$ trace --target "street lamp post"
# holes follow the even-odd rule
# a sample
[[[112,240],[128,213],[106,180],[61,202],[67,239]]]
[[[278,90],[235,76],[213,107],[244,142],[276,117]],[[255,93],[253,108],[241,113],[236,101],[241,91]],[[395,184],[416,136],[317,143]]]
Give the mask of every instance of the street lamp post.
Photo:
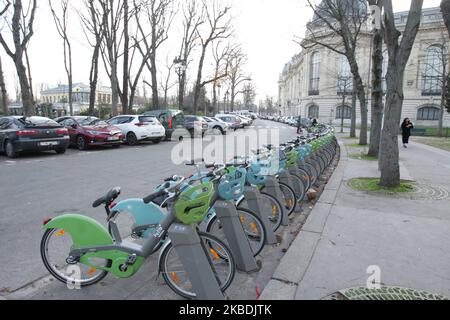
[[[187,65],[186,60],[185,60],[180,57],[176,57],[173,62],[175,66],[176,72],[178,76],[179,82],[179,105],[178,107],[180,111],[182,108],[181,102],[183,97],[182,98],[183,93],[181,89],[182,85],[182,80],[183,76],[187,69]]]

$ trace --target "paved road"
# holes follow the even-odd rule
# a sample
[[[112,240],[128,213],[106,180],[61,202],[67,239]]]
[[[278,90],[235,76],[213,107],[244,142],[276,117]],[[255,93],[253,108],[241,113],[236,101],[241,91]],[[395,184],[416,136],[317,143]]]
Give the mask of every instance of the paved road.
[[[58,156],[52,153],[37,155],[31,155],[12,161],[0,154],[0,263],[3,269],[0,275],[0,295],[13,291],[47,275],[40,258],[39,250],[40,240],[43,234],[42,221],[47,217],[53,217],[67,213],[78,213],[88,215],[104,223],[105,217],[101,209],[92,209],[91,203],[114,186],[121,186],[123,191],[121,199],[146,196],[165,178],[174,174],[188,174],[193,170],[181,165],[176,165],[170,160],[172,151],[177,143],[165,143],[154,145],[150,143],[134,147],[124,147],[114,150],[102,149],[85,152],[69,149],[66,155]],[[291,139],[295,134],[294,128],[263,121],[256,121],[254,127],[260,130],[275,127],[279,129],[281,141]],[[226,140],[242,141],[245,131],[240,130],[227,136]]]

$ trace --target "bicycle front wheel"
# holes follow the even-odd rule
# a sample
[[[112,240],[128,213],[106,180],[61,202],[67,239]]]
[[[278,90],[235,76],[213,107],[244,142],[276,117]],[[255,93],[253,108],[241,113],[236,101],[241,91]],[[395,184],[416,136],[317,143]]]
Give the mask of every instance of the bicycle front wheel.
[[[235,260],[228,246],[215,236],[203,233],[199,233],[200,239],[211,266],[213,272],[223,293],[229,288],[233,281],[235,276],[236,270]],[[166,283],[175,293],[184,298],[191,300],[198,296],[193,291],[192,285],[180,259],[171,242],[163,251],[160,264],[160,271]]]
[[[241,208],[237,208],[238,215],[246,236],[249,242],[254,257],[258,256],[264,248],[266,239],[266,230],[263,223],[259,217],[253,212],[247,209]],[[211,234],[217,237],[221,240],[227,243],[225,234],[219,219],[215,215],[209,222],[207,228],[207,233]]]

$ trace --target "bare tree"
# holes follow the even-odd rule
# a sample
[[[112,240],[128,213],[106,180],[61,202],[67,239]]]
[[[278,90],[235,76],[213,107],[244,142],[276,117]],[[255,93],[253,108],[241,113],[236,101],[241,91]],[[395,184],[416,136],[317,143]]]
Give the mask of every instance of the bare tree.
[[[0,89],[2,98],[1,101],[2,105],[2,109],[3,113],[5,116],[8,115],[8,98],[4,76],[2,63],[1,56],[0,59]]]
[[[34,34],[33,23],[34,23],[37,4],[37,0],[29,0],[28,7],[24,8],[22,0],[3,0],[3,9],[0,9],[0,15],[9,27],[12,34],[14,49],[11,49],[5,39],[3,30],[0,31],[0,42],[6,52],[14,62],[20,85],[24,112],[26,116],[30,116],[35,113],[33,99],[33,93],[31,88],[27,71],[24,61],[24,55],[30,40]],[[12,16],[11,18],[9,14],[11,4],[13,5]]]
[[[161,82],[161,86],[160,86],[163,93],[163,107],[167,109],[168,107],[168,96],[169,90],[170,90],[175,87],[177,83],[172,81],[171,81],[175,65],[172,61],[171,64],[166,58],[166,62],[165,66],[166,68],[166,72],[165,76],[161,76],[162,81]]]
[[[401,121],[401,117],[404,98],[404,93],[403,89],[405,68],[409,58],[420,26],[423,4],[423,0],[412,0],[407,23],[403,34],[397,30],[395,23],[395,18],[392,4],[392,0],[384,0],[384,8],[385,42],[388,50],[389,58],[386,79],[387,84],[385,120],[382,135],[379,161],[381,173],[381,178],[380,185],[384,187],[391,188],[398,187],[400,183],[399,149],[398,142],[399,125]],[[401,35],[403,35],[400,42]]]
[[[254,104],[256,96],[256,89],[252,81],[250,81],[244,85],[243,92],[243,101],[245,108],[249,108],[250,109]]]
[[[382,26],[379,30],[375,28],[372,41],[372,84],[371,117],[371,126],[370,143],[368,155],[374,157],[378,157],[380,148],[382,126],[383,122],[384,103],[383,102],[383,35],[384,31]],[[379,8],[379,12],[382,12],[383,2],[385,0],[368,0],[369,6],[376,6]]]
[[[357,58],[357,50],[360,44],[359,40],[363,32],[367,22],[367,4],[366,0],[324,0],[318,5],[313,4],[311,0],[307,0],[309,5],[314,12],[314,20],[306,26],[310,35],[302,42],[302,46],[306,48],[311,48],[317,46],[321,46],[337,53],[345,56],[348,60],[355,82],[355,89],[360,103],[361,113],[360,145],[366,145],[368,140],[367,132],[368,126],[368,111],[365,87],[360,73]]]
[[[213,88],[212,90],[213,94],[213,98],[212,105],[217,108],[218,113],[220,113],[218,102],[220,98],[219,95],[218,90],[222,85],[224,78],[219,78],[219,76],[227,73],[228,67],[228,56],[233,49],[230,44],[224,45],[224,43],[218,40],[212,48],[212,55],[214,59],[214,73],[213,78],[218,80],[213,81]]]
[[[231,92],[230,94],[231,100],[230,107],[232,112],[234,112],[235,100],[238,95],[244,92],[243,90],[239,90],[239,88],[244,82],[252,80],[249,76],[244,73],[244,67],[247,62],[247,57],[242,51],[240,47],[236,47],[229,55],[229,60],[228,65],[229,69],[228,74],[230,85]]]
[[[182,42],[179,55],[174,62],[180,66],[177,69],[178,79],[179,83],[178,102],[179,109],[184,108],[184,97],[186,92],[187,74],[187,69],[191,62],[191,56],[198,43],[197,33],[200,26],[205,23],[204,8],[198,6],[197,0],[191,0],[187,2],[183,8],[183,33]]]
[[[55,24],[58,34],[62,38],[63,42],[63,52],[64,64],[67,77],[68,81],[68,100],[70,111],[70,115],[73,115],[73,81],[72,58],[72,49],[71,44],[68,33],[69,13],[69,0],[59,0],[61,8],[61,12],[59,13],[56,12],[52,4],[52,0],[48,0],[49,5]]]
[[[85,15],[79,12],[80,19],[82,23],[82,28],[88,42],[92,49],[92,57],[89,75],[89,79],[90,93],[88,115],[95,116],[95,107],[97,100],[97,92],[100,58],[100,52],[103,39],[103,27],[106,16],[102,16],[94,3],[94,0],[84,0],[85,6],[89,12]]]
[[[162,44],[167,41],[170,28],[174,17],[173,0],[151,0],[142,2],[142,9],[145,13],[146,20],[150,31],[146,32],[139,18],[136,22],[142,39],[142,46],[138,41],[137,45],[145,61],[151,76],[152,102],[153,108],[158,109],[159,107],[159,97],[158,74],[157,53]]]
[[[111,83],[112,95],[112,101],[111,110],[112,116],[116,116],[118,113],[118,108],[119,98],[121,94],[120,89],[118,73],[118,67],[121,43],[123,36],[123,28],[121,27],[124,17],[124,1],[128,0],[98,0],[101,10],[100,16],[106,17],[102,21],[103,40],[105,40],[100,47],[105,68]]]
[[[442,0],[441,5],[441,12],[442,12],[445,24],[448,30],[449,35],[450,37],[450,0]]]
[[[95,104],[97,100],[97,91],[100,57],[100,50],[103,39],[103,27],[107,18],[103,13],[103,15],[95,4],[95,0],[84,0],[84,7],[87,9],[87,13],[78,12],[84,33],[88,42],[92,49],[92,58],[89,76],[90,93],[89,106],[89,115],[93,116],[95,113]]]
[[[227,6],[221,7],[219,0],[211,0],[213,1],[202,0],[204,10],[207,23],[206,24],[207,26],[204,32],[197,27],[197,35],[200,41],[201,50],[200,59],[198,65],[197,76],[194,91],[194,114],[196,114],[198,109],[198,104],[200,97],[202,88],[204,88],[207,84],[212,83],[227,75],[220,75],[219,77],[203,81],[203,70],[206,54],[209,47],[214,41],[218,41],[229,38],[232,34],[231,27],[231,20],[229,13],[231,7]]]

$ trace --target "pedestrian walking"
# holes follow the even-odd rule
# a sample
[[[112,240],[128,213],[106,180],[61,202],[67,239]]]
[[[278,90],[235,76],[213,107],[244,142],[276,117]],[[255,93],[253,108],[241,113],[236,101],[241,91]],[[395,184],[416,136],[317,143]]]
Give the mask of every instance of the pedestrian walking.
[[[300,115],[297,119],[297,134],[301,134],[303,132],[302,127],[302,119]]]
[[[404,148],[408,148],[409,141],[411,134],[412,129],[414,129],[414,125],[413,124],[409,118],[406,118],[403,122],[401,128],[402,131],[403,145]]]
[[[313,119],[312,124],[313,127],[315,127],[319,124],[318,123],[317,119]]]

